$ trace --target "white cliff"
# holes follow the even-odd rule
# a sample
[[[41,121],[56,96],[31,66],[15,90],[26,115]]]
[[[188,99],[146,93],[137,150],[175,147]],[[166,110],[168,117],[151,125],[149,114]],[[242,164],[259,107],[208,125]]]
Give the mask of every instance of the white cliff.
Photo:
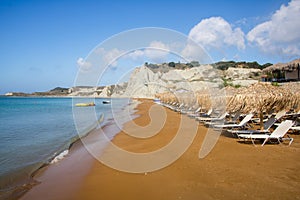
[[[172,69],[168,71],[154,71],[149,68],[145,66],[139,67],[135,69],[131,76],[127,87],[124,92],[123,96],[129,97],[140,98],[154,98],[155,94],[160,93],[171,91],[183,90],[196,91],[204,88],[211,87],[219,87],[222,81],[219,75],[217,70],[213,69],[213,67],[209,65],[205,65],[197,67],[184,69],[183,70],[177,69]]]
[[[70,89],[70,96],[79,96],[112,97],[148,98],[154,98],[156,94],[165,92],[186,91],[196,91],[204,89],[223,87],[225,78],[235,85],[248,85],[258,81],[251,78],[261,72],[259,69],[231,68],[225,71],[218,70],[210,65],[200,65],[200,66],[182,69],[176,69],[162,65],[162,68],[153,68],[146,66],[142,66],[135,69],[132,73],[128,82],[115,85],[100,87],[74,87]]]

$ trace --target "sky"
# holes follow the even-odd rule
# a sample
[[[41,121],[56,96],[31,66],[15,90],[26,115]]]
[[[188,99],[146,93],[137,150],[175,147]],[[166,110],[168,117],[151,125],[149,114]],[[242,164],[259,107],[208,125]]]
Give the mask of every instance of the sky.
[[[213,61],[229,60],[242,61],[256,61],[261,64],[269,63],[287,62],[300,57],[300,0],[266,0],[224,1],[218,0],[204,1],[200,0],[170,1],[160,1],[156,0],[148,1],[94,1],[60,0],[46,1],[28,0],[24,1],[18,0],[0,0],[0,66],[1,70],[0,77],[0,94],[13,91],[31,92],[38,91],[46,91],[58,86],[63,87],[73,87],[81,68],[88,65],[88,56],[104,42],[124,31],[146,27],[157,27],[175,31],[183,34],[201,46],[210,56]],[[128,70],[122,69],[119,65],[118,70],[112,70],[112,75],[107,71],[106,80],[98,84],[112,84],[117,76],[123,76]],[[158,37],[152,41],[149,41],[149,47],[170,50],[170,45],[166,43]],[[119,55],[124,52],[119,46],[110,50],[106,55]],[[146,57],[154,53],[135,51],[126,59],[142,55]],[[134,65],[139,63],[126,61],[127,65]],[[168,56],[165,61],[171,61],[172,57]],[[142,61],[159,61],[154,59]],[[161,54],[166,57],[166,52]]]

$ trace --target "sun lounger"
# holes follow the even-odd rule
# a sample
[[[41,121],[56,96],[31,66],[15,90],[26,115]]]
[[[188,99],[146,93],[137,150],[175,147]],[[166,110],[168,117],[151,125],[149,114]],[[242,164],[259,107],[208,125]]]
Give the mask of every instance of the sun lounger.
[[[241,128],[245,126],[251,119],[253,116],[253,114],[251,113],[249,114],[247,114],[242,121],[238,124],[221,124],[213,125],[213,128],[217,128],[215,129],[222,128]]]
[[[240,117],[241,116],[241,112],[239,111],[237,112],[233,115],[229,121],[226,121],[226,124],[233,124],[237,122],[237,121]]]
[[[196,120],[200,122],[208,122],[217,121],[224,120],[226,116],[228,113],[226,112],[224,113],[218,117],[196,117]]]
[[[294,126],[296,127],[291,127],[291,130],[296,131],[300,131],[300,126]]]
[[[291,127],[291,131],[292,130],[295,132],[300,131],[300,125],[299,121],[295,121],[295,123],[293,127]]]
[[[255,146],[255,140],[260,139],[265,141],[262,144],[262,146],[267,142],[273,139],[276,139],[280,144],[281,142],[282,141],[289,140],[289,144],[290,146],[294,139],[289,137],[285,138],[284,137],[290,128],[293,126],[294,122],[290,120],[287,120],[283,122],[269,135],[270,134],[238,134],[238,137],[240,141],[241,139],[245,141],[250,139]]]
[[[300,110],[296,113],[288,113],[287,116],[291,117],[295,117],[300,116]]]
[[[182,115],[183,114],[187,114],[187,115],[196,113],[200,111],[201,107],[200,107],[196,109],[194,107],[190,107],[187,109],[183,109],[180,111]]]
[[[183,114],[187,114],[188,116],[196,114],[201,110],[201,107],[199,107],[196,109],[192,107],[193,108],[191,108],[187,110],[182,110],[181,113]]]
[[[275,116],[268,119],[264,124],[264,129],[262,130],[229,130],[227,131],[233,134],[251,134],[256,133],[254,134],[264,133],[268,133],[270,128],[275,124],[275,122],[285,115],[286,111],[283,110],[283,111],[278,112]]]
[[[193,114],[189,114],[188,116],[193,118],[197,117],[201,117],[199,116],[204,117],[210,117],[211,113],[212,115],[213,110],[211,107],[206,113],[202,113],[198,112]]]

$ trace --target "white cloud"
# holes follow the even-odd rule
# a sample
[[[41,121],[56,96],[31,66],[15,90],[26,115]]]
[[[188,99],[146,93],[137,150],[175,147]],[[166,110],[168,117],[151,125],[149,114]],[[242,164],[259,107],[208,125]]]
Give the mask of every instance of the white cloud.
[[[125,55],[129,58],[134,59],[132,60],[137,60],[143,57],[144,55],[144,51],[142,50],[133,50],[135,51],[131,52],[127,55]]]
[[[77,65],[83,70],[89,70],[91,66],[91,63],[86,61],[82,58],[81,57],[77,59]]]
[[[117,60],[124,52],[121,50],[115,48],[113,49],[112,50],[107,52],[104,57],[104,58],[106,62],[111,64],[112,66],[116,66],[117,64]]]
[[[245,48],[244,35],[243,31],[239,28],[235,28],[233,29],[232,27],[227,21],[220,17],[212,17],[210,18],[201,20],[198,24],[191,29],[188,36],[192,39],[197,43],[208,49],[215,48],[219,49],[222,48],[229,46],[237,47],[240,50]]]
[[[144,48],[144,49],[135,50],[126,56],[135,60],[142,59],[149,59],[150,61],[159,62],[157,63],[165,61],[167,57],[169,54],[170,49],[169,46],[160,41],[152,41],[149,45],[149,46]]]
[[[167,56],[169,53],[169,47],[165,44],[162,42],[158,41],[154,41],[150,43],[149,48],[148,47],[145,51],[145,56],[151,59],[152,60],[159,62],[165,60]]]
[[[106,50],[103,48],[99,48],[96,50],[96,54],[99,55],[101,55],[105,65],[111,65],[113,67],[117,66],[117,60],[123,53],[124,55],[124,51],[122,50],[120,50],[116,48],[110,50]]]
[[[188,40],[186,45],[183,50],[182,49],[181,55],[185,60],[190,62],[191,61],[199,61],[202,63],[210,63],[211,58],[208,55],[202,47],[198,44],[191,40]]]
[[[259,47],[262,51],[278,55],[299,56],[300,54],[300,0],[293,0],[287,5],[282,5],[272,16],[270,20],[260,24],[255,27],[247,34],[247,38],[249,42]]]

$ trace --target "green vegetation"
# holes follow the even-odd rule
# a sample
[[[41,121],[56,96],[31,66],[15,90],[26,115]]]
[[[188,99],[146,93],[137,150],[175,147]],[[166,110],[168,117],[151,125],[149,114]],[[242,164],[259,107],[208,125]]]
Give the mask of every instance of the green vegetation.
[[[200,65],[198,61],[192,61],[189,63],[184,63],[176,62],[178,63],[172,62],[160,64],[154,64],[146,62],[145,63],[144,65],[149,68],[153,70],[154,69],[156,69],[164,67],[178,69],[187,69],[200,66]]]
[[[212,64],[216,69],[223,70],[223,71],[228,69],[229,67],[238,68],[248,68],[261,69],[261,70],[273,64],[269,63],[268,63],[261,65],[255,61],[253,62],[244,62],[226,61],[222,61],[220,62],[219,62]],[[178,63],[172,62],[160,64],[153,64],[146,62],[145,65],[146,66],[151,69],[157,69],[161,67],[171,68],[178,69],[187,69],[200,66],[200,63],[197,61],[192,61],[189,63],[184,63],[176,62]],[[253,75],[255,76],[259,76],[258,73],[257,75]]]
[[[242,86],[239,84],[233,86],[236,88],[240,88]]]
[[[170,62],[169,61],[168,66],[171,67],[175,68],[176,64],[174,62]]]
[[[218,86],[221,88],[229,86],[237,88],[240,88],[242,86],[240,84],[236,84],[236,85],[229,81],[231,80],[224,78],[222,78],[223,82],[223,85]]]
[[[273,82],[271,83],[273,86],[277,86],[275,87],[279,86],[278,82]]]
[[[268,63],[261,65],[255,61],[253,62],[243,62],[227,61],[222,61],[214,64],[213,65],[216,69],[225,70],[226,70],[230,67],[237,68],[248,68],[261,69],[261,70],[273,64],[269,63]]]
[[[232,83],[228,83],[228,79],[222,78],[223,82],[223,87],[232,86],[233,84]]]

